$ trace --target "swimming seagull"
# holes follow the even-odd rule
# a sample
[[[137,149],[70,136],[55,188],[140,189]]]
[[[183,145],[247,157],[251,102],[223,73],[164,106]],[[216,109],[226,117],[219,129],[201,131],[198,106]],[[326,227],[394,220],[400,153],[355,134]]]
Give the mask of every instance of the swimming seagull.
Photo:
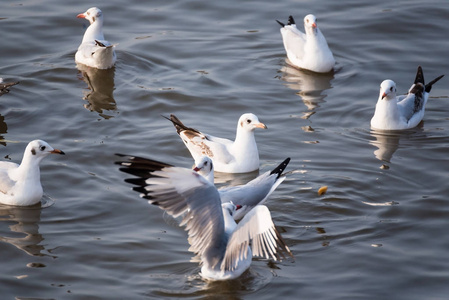
[[[371,128],[383,130],[402,130],[416,127],[424,117],[425,107],[433,84],[440,80],[444,75],[439,76],[427,84],[425,84],[423,73],[421,66],[418,66],[416,77],[414,82],[406,95],[396,96],[396,85],[394,81],[390,80],[385,80],[381,83],[379,97],[376,106],[374,115],[371,120]]]
[[[0,203],[9,205],[22,206],[28,206],[36,204],[40,201],[43,195],[43,189],[41,185],[39,164],[43,158],[50,154],[66,154],[62,151],[54,148],[44,141],[40,140],[32,140],[27,146],[24,153],[21,165],[11,162],[0,161]]]
[[[283,27],[280,29],[282,36],[284,45],[288,58],[293,65],[302,69],[306,69],[314,72],[323,73],[331,72],[335,64],[335,60],[325,38],[317,26],[317,19],[314,15],[310,14],[304,17],[304,24],[305,34],[298,29],[292,16],[289,16],[287,25],[277,20],[276,21]]]
[[[266,125],[262,123],[258,120],[257,116],[251,113],[245,113],[239,119],[237,125],[236,137],[234,141],[213,136],[199,131],[193,128],[186,127],[175,115],[171,114],[170,118],[164,117],[173,123],[179,135],[195,160],[199,159],[202,156],[207,156],[213,159],[215,171],[226,173],[245,173],[254,171],[259,169],[259,155],[253,131],[257,128],[267,129]]]
[[[174,217],[183,216],[180,226],[184,226],[189,236],[188,241],[192,247],[188,249],[198,255],[201,261],[201,277],[210,280],[224,280],[236,278],[249,268],[253,255],[278,260],[285,257],[284,252],[293,257],[288,247],[275,227],[270,212],[265,205],[257,205],[237,224],[232,216],[241,207],[230,202],[222,203],[220,199],[220,194],[212,183],[191,169],[170,166],[164,163],[148,160],[141,162],[139,158],[125,155],[129,160],[116,163],[124,167],[119,170],[136,175],[135,170],[129,169],[136,161],[146,165],[146,173],[150,170],[150,176],[143,181],[141,177],[124,180],[133,184],[141,183],[142,197],[149,199],[149,203],[156,205]]]
[[[81,43],[75,56],[75,62],[83,64],[94,68],[103,69],[108,69],[114,66],[116,59],[114,47],[116,47],[104,39],[103,30],[103,18],[102,11],[96,7],[92,7],[85,12],[77,15],[77,18],[85,18],[90,22],[90,26],[86,30]]]
[[[283,173],[291,158],[287,158],[275,168],[260,175],[246,184],[242,185],[225,187],[218,189],[222,203],[232,202],[236,205],[242,206],[233,216],[236,221],[241,219],[253,208],[257,205],[264,204],[268,198],[274,191],[286,178]],[[153,177],[155,161],[150,159],[134,156],[126,156],[128,159],[126,163],[121,165],[127,167],[120,170],[122,171],[140,177],[126,180],[126,181],[135,185],[133,189],[143,195],[146,191],[146,179]],[[214,184],[214,165],[212,160],[208,156],[203,156],[196,161],[193,170],[202,176],[212,184]],[[164,163],[159,162],[158,165],[162,168],[169,168],[174,166]],[[118,154],[120,157],[125,155]]]

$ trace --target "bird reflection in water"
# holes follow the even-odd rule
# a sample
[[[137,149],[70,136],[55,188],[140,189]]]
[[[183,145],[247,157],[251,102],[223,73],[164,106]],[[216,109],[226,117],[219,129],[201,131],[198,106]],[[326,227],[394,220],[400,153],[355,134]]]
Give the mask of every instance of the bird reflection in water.
[[[374,146],[378,148],[378,149],[374,151],[374,155],[378,160],[390,163],[394,153],[395,153],[399,146],[400,136],[400,132],[391,131],[371,130],[371,136],[375,138],[375,140],[371,140],[369,143]]]
[[[41,203],[27,207],[19,207],[4,205],[0,204],[0,242],[4,242],[12,245],[31,256],[46,256],[41,252],[45,250],[44,246],[39,244],[45,239],[39,232],[39,225],[41,213]],[[5,231],[4,227],[9,227],[9,230]]]
[[[334,72],[324,73],[317,73],[305,70],[301,70],[289,65],[288,60],[285,63],[281,70],[282,74],[281,79],[286,82],[285,85],[291,89],[298,92],[296,94],[301,97],[308,110],[304,112],[301,118],[305,119],[309,119],[312,115],[316,113],[316,109],[320,106],[320,103],[324,102],[327,95],[323,93],[326,90],[332,88],[331,81],[334,77]]]
[[[89,67],[81,64],[77,64],[77,69],[81,72],[82,78],[88,85],[88,91],[84,92],[83,100],[87,100],[89,102],[83,106],[90,111],[95,111],[102,117],[106,119],[113,117],[113,115],[105,113],[105,111],[116,111],[116,102],[113,97],[115,68],[105,69],[98,69]]]

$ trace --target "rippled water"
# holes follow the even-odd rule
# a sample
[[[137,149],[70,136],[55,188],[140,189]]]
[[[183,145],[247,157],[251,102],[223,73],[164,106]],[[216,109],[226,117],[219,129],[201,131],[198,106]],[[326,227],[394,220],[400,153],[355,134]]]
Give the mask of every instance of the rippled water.
[[[85,20],[76,19],[76,15],[95,5],[87,0],[65,3],[54,0],[6,2],[0,3],[0,78],[21,83],[0,98],[0,155],[19,163],[27,142],[40,137],[68,155],[46,158],[41,165],[45,207],[20,208],[0,206],[0,289],[2,298],[109,299],[183,298],[266,299],[446,299],[449,292],[448,188],[449,104],[448,76],[434,86],[423,123],[418,128],[400,133],[372,132],[368,123],[374,111],[380,82],[389,77],[397,83],[399,92],[406,92],[414,78],[417,66],[422,65],[427,81],[441,74],[449,75],[448,3],[444,0],[424,1],[243,1],[126,1],[110,1],[94,4],[104,10],[106,39],[117,44],[118,61],[115,69],[107,71],[78,70],[73,57],[87,25]],[[219,136],[233,138],[238,117],[245,112],[254,112],[269,130],[256,132],[263,172],[270,169],[287,157],[293,158],[287,170],[291,172],[268,202],[272,215],[296,259],[275,263],[255,258],[249,271],[237,280],[209,284],[198,277],[199,267],[191,258],[185,232],[162,211],[145,203],[122,180],[127,176],[116,169],[114,152],[139,155],[189,168],[193,162],[171,124],[160,116],[174,113],[186,124]],[[290,68],[287,63],[276,18],[283,22],[292,13],[298,22],[308,13],[314,13],[338,63],[334,74],[319,75]],[[216,175],[220,185],[244,183],[258,174]],[[320,186],[329,186],[326,195],[318,196]]]

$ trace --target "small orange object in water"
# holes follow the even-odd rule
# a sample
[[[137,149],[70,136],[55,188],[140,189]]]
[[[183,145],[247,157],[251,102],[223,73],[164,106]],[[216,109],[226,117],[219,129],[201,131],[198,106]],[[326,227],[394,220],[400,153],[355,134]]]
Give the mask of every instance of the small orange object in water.
[[[328,188],[327,186],[324,186],[320,187],[318,191],[318,195],[320,196],[326,193]]]

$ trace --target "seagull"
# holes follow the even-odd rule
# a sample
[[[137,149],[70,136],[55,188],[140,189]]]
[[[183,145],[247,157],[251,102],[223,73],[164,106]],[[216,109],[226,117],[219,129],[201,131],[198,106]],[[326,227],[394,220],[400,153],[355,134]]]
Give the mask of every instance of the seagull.
[[[18,82],[4,82],[2,78],[0,78],[0,96],[9,92],[9,88],[15,85],[20,83]]]
[[[257,116],[251,113],[245,113],[240,117],[238,121],[235,141],[222,138],[215,137],[211,135],[203,133],[193,128],[186,127],[175,115],[171,114],[170,118],[164,117],[173,123],[179,135],[195,160],[205,155],[213,159],[215,171],[226,173],[245,173],[255,171],[259,169],[259,155],[253,131],[257,128],[267,129],[266,125],[262,123],[258,120]]]
[[[268,198],[273,192],[286,178],[282,173],[288,165],[290,158],[286,158],[283,162],[271,171],[265,172],[249,182],[243,185],[224,187],[218,189],[222,203],[231,202],[242,207],[232,215],[236,221],[241,219],[257,205],[261,205],[265,203]],[[208,157],[203,155],[195,165],[194,170],[207,179],[209,182],[214,183],[214,176],[213,161]]]
[[[87,28],[82,41],[75,55],[75,62],[83,64],[94,68],[103,69],[108,69],[113,67],[116,61],[116,56],[114,48],[115,46],[104,39],[103,30],[103,18],[102,11],[96,7],[92,7],[85,12],[77,15],[77,18],[85,18],[90,22],[90,26]]]
[[[379,97],[376,106],[374,115],[371,120],[371,127],[375,129],[384,130],[402,130],[416,127],[424,117],[425,107],[433,84],[440,80],[444,75],[439,76],[427,84],[425,85],[423,73],[421,66],[418,66],[416,77],[414,82],[406,95],[396,96],[396,85],[394,81],[390,80],[384,80],[381,84]]]
[[[288,58],[293,65],[299,68],[308,70],[319,73],[326,73],[331,71],[335,64],[335,60],[325,38],[317,26],[317,19],[314,15],[310,14],[304,17],[304,24],[305,34],[298,29],[292,16],[289,16],[287,25],[277,20],[276,21],[283,27],[280,29],[282,36],[284,45]]]
[[[9,205],[22,206],[28,206],[36,204],[40,201],[43,195],[43,189],[41,185],[39,164],[43,158],[50,154],[66,154],[59,149],[55,149],[46,142],[42,140],[32,140],[27,146],[25,150],[21,164],[19,165],[15,163],[2,161],[0,163],[0,203]]]
[[[193,170],[184,168],[170,166],[164,163],[146,159],[142,161],[134,156],[118,155],[123,157],[127,157],[127,161],[121,161],[116,163],[122,166],[121,171],[137,175],[134,169],[130,168],[136,161],[144,165],[148,176],[145,180],[138,178],[125,179],[126,182],[141,184],[140,191],[142,197],[148,199],[150,204],[154,204],[175,218],[183,216],[180,226],[184,226],[189,236],[188,241],[191,246],[188,251],[194,252],[200,259],[202,267],[200,275],[207,280],[225,280],[237,278],[250,267],[252,255],[270,259],[279,260],[285,257],[284,253],[293,256],[273,223],[269,209],[263,205],[258,205],[248,212],[237,225],[233,217],[240,206],[230,202],[222,203],[219,192],[211,182]],[[137,167],[137,173],[141,172]]]

